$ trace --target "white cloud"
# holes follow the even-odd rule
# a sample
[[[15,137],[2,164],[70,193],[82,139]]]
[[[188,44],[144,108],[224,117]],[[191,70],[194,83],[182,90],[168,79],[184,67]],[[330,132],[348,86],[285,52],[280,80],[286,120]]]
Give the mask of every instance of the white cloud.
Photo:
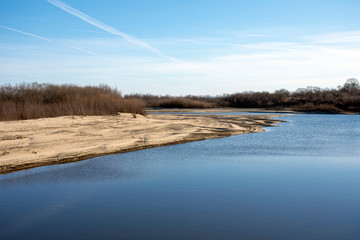
[[[14,59],[3,56],[0,60],[4,64],[0,66],[1,81],[29,81],[88,84],[106,83],[117,87],[125,93],[135,93],[174,94],[215,94],[230,93],[248,90],[260,91],[265,90],[271,91],[282,88],[293,90],[311,85],[322,87],[335,87],[344,83],[347,78],[352,77],[359,78],[360,46],[344,44],[321,44],[315,41],[297,42],[264,42],[245,44],[231,40],[223,41],[219,38],[206,40],[208,44],[198,44],[191,42],[192,38],[181,38],[189,40],[180,45],[176,42],[176,51],[189,53],[188,61],[178,64],[149,54],[145,56],[129,45],[119,44],[119,38],[91,39],[61,40],[66,43],[84,46],[97,52],[98,56],[71,56],[59,53],[56,57],[43,55],[39,56],[35,59],[30,57],[22,57]],[[151,39],[153,45],[165,46],[171,50],[171,43],[161,39]],[[48,49],[38,48],[46,53]],[[200,53],[198,47],[203,47]],[[200,40],[194,37],[194,41]],[[7,45],[9,49],[14,47]],[[214,46],[218,47],[215,51]]]
[[[358,45],[360,45],[360,31],[349,31],[347,32],[340,32],[324,34],[306,37],[305,39],[318,44],[341,44],[354,43]]]

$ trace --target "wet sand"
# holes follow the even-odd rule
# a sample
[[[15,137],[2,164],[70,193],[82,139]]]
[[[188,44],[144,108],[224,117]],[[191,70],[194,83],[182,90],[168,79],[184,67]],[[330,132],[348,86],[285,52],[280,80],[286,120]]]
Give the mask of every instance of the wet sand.
[[[0,174],[42,166],[72,162],[103,155],[134,151],[148,148],[164,146],[202,140],[263,131],[260,127],[271,126],[281,121],[270,119],[279,115],[210,115],[153,114],[146,116],[127,114],[122,113],[118,116],[70,116],[17,121],[10,121],[0,122]]]

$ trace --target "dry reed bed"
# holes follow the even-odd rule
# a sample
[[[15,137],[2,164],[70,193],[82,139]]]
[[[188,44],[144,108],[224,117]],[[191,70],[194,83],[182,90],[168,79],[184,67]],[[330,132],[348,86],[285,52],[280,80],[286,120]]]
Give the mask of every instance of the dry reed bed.
[[[81,87],[73,85],[64,85],[40,84],[35,83],[29,84],[23,84],[13,86],[5,85],[0,87],[0,121],[20,120],[49,117],[53,117],[75,115],[105,115],[114,114],[118,112],[123,112],[139,114],[145,114],[145,102],[139,99],[124,99],[116,89],[112,89],[106,85]]]

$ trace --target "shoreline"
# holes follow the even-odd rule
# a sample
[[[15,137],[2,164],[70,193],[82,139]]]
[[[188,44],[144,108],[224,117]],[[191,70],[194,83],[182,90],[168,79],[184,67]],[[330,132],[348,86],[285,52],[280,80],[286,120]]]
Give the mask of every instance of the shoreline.
[[[52,118],[45,118],[28,120],[0,122],[0,169],[0,174],[4,174],[37,167],[74,162],[105,155],[116,154],[158,147],[167,146],[203,140],[264,131],[262,127],[275,126],[282,121],[271,118],[282,116],[278,114],[268,115],[224,115],[208,114],[204,115],[190,114],[152,114],[145,116],[122,113],[118,116],[68,116]]]
[[[315,110],[297,110],[290,108],[277,109],[255,108],[232,108],[227,108],[148,108],[146,111],[149,113],[174,113],[178,114],[185,113],[195,113],[193,112],[202,113],[228,113],[232,112],[243,113],[247,113],[252,114],[250,113],[279,114],[331,114],[331,115],[335,114],[356,115],[360,114],[359,112],[347,111],[331,112],[327,111]]]

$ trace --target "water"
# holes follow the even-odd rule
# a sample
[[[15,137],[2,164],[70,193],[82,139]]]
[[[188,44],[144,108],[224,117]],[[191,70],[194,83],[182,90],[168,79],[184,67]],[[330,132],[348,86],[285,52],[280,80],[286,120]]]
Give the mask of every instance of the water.
[[[106,156],[69,164],[44,167],[0,176],[0,239],[321,239],[360,239],[360,116],[338,115],[294,115],[280,118],[287,121],[279,127],[266,128],[267,132],[215,139],[116,155]]]

